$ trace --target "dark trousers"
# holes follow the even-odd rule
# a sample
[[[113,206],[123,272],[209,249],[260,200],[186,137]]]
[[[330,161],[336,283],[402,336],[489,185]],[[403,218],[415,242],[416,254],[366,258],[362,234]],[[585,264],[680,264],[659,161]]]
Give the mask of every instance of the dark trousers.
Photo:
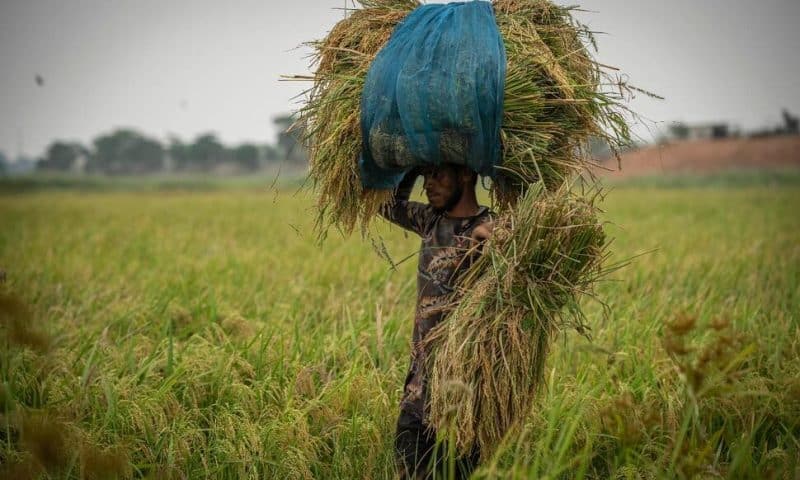
[[[401,480],[434,480],[467,479],[479,462],[479,452],[476,448],[467,456],[455,457],[455,467],[451,472],[447,442],[436,442],[436,433],[423,424],[418,414],[402,409],[398,419],[395,443],[395,453]]]

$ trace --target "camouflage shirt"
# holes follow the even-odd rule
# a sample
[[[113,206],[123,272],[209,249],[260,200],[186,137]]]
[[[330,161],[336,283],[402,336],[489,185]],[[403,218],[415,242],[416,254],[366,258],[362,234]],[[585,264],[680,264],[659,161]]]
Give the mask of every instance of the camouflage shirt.
[[[413,331],[411,363],[405,382],[401,405],[401,409],[413,414],[424,422],[427,397],[427,383],[423,366],[427,353],[423,342],[428,332],[446,316],[455,296],[455,281],[471,264],[471,255],[467,255],[471,245],[471,236],[475,227],[491,219],[492,212],[486,207],[481,207],[477,215],[469,217],[450,217],[445,213],[436,212],[430,205],[409,200],[416,176],[405,176],[395,192],[392,206],[384,209],[381,213],[388,220],[422,237],[417,276],[417,301]]]

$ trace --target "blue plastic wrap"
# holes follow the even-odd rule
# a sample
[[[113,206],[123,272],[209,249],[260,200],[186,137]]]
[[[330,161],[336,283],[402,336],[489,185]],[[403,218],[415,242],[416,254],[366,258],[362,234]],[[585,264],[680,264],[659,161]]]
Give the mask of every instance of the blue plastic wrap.
[[[481,1],[423,5],[411,12],[395,29],[387,43],[374,60],[367,75],[361,101],[361,122],[363,146],[359,164],[362,183],[365,188],[388,189],[394,188],[410,168],[421,165],[462,164],[483,175],[493,176],[495,166],[501,162],[500,133],[506,65],[505,48],[490,3]]]

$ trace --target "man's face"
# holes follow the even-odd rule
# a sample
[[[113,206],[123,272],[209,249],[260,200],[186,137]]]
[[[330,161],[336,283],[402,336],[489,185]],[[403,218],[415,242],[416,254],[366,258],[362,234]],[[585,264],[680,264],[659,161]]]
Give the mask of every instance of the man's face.
[[[424,188],[430,205],[435,209],[441,211],[447,211],[454,207],[460,199],[463,193],[463,186],[456,171],[453,167],[446,165],[441,166],[431,167],[425,168],[422,172],[424,179]]]

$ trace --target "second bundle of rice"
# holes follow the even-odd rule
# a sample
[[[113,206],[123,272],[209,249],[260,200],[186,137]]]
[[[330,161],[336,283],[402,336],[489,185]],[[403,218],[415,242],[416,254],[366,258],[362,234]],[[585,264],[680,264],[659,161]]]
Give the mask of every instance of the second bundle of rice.
[[[582,316],[578,302],[602,273],[601,266],[605,255],[606,239],[592,200],[573,195],[566,187],[549,193],[535,186],[528,190],[512,210],[499,219],[492,239],[486,244],[482,255],[460,281],[458,294],[447,320],[435,328],[426,339],[432,346],[432,355],[428,365],[431,391],[429,421],[436,431],[453,433],[459,451],[468,453],[477,441],[483,454],[493,452],[508,429],[527,415],[540,386],[552,334],[564,325],[582,326]]]

